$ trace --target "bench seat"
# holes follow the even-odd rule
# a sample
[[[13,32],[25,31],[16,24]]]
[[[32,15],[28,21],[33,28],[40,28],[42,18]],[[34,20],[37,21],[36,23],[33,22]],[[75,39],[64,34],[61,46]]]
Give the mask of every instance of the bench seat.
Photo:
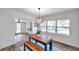
[[[25,48],[26,47],[33,51],[43,51],[45,50],[31,41],[27,41],[25,44]]]

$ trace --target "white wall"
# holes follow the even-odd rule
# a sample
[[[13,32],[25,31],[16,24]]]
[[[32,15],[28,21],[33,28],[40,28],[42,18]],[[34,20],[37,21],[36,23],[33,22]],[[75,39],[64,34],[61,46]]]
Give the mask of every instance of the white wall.
[[[27,18],[31,18],[31,17],[27,16],[27,14],[23,12],[23,13],[20,11],[19,10],[15,10],[15,9],[0,8],[0,47],[4,46],[6,45],[9,44],[8,42],[10,41],[10,43],[13,42],[16,30],[15,29],[16,29],[15,22],[14,22],[15,16],[16,18],[20,18],[21,17],[25,18],[26,20]],[[3,45],[1,45],[2,43]],[[4,44],[6,44],[4,45]],[[26,18],[25,17],[26,17]]]
[[[60,13],[55,14],[48,16],[45,17],[45,19],[46,21],[51,20],[59,20],[66,19],[70,19],[70,35],[69,36],[63,35],[61,35],[49,33],[47,34],[50,35],[53,39],[54,40],[68,44],[79,48],[79,22],[78,24],[79,20],[79,9],[75,9],[77,10],[68,11]]]
[[[4,43],[5,41],[5,43],[14,37],[15,30],[15,26],[13,18],[9,16],[8,15],[3,13],[0,11],[0,43]]]

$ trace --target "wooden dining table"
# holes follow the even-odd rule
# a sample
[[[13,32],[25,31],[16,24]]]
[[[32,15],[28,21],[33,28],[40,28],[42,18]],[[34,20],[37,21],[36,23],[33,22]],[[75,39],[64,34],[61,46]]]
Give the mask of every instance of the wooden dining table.
[[[49,43],[49,50],[52,51],[52,39],[50,38],[47,37],[49,36],[44,36],[44,38],[40,36],[39,36],[36,34],[31,34],[29,38],[29,40],[33,39],[34,40],[37,42],[39,42],[43,44],[45,48],[45,51],[47,51],[47,46]]]

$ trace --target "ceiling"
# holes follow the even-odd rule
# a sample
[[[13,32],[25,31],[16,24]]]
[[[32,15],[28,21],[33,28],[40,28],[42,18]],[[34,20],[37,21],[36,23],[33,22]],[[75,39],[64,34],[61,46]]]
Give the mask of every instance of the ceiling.
[[[1,15],[13,18],[21,18],[19,19],[23,18],[21,19],[27,19],[31,20],[35,18],[37,15],[38,17],[38,8],[0,8],[0,15],[3,16]],[[77,8],[41,8],[40,11],[40,15],[42,16],[46,16],[53,15],[53,14],[67,11],[72,10]]]
[[[71,10],[76,8],[40,8],[40,14],[41,16],[45,16],[57,13],[66,11]],[[38,14],[38,8],[24,8],[20,9],[22,10],[29,13],[30,14],[34,16],[37,16]]]

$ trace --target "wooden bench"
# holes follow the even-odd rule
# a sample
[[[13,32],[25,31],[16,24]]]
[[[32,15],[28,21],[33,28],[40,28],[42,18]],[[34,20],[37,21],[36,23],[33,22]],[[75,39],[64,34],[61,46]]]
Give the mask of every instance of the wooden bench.
[[[43,51],[45,50],[31,41],[28,41],[24,44],[25,46],[26,47],[33,51]]]

